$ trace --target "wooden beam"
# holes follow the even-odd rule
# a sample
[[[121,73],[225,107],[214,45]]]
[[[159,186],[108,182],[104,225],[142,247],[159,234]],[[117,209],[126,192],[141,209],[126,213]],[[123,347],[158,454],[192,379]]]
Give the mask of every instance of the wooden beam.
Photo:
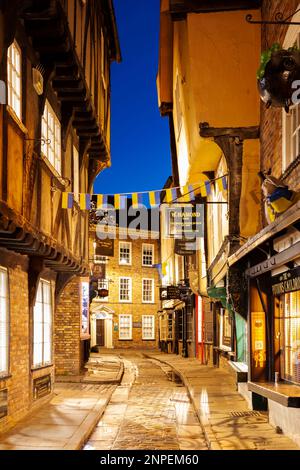
[[[260,135],[260,130],[259,126],[242,127],[232,128],[218,128],[210,127],[208,123],[200,123],[200,136],[205,138],[206,137],[221,137],[225,136],[236,137],[240,138],[240,140],[254,139],[258,139]]]

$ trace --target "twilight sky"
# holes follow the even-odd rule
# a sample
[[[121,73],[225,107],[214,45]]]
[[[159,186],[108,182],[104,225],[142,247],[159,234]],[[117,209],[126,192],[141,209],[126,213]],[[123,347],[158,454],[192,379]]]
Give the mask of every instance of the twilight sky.
[[[104,170],[98,177],[94,186],[94,192],[106,194],[122,193],[156,189],[162,188],[171,172],[171,164],[168,123],[168,119],[161,117],[159,112],[156,88],[156,77],[158,66],[159,22],[160,0],[114,0],[122,54],[122,63],[112,65],[112,119],[111,140],[112,164],[111,168]]]

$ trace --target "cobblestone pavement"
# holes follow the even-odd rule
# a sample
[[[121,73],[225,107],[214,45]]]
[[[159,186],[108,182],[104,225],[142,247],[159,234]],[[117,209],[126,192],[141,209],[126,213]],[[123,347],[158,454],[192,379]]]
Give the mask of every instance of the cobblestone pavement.
[[[207,450],[202,430],[184,386],[171,380],[172,375],[168,368],[160,366],[153,361],[142,357],[138,354],[128,353],[124,356],[125,372],[121,385],[115,390],[102,418],[83,450],[122,450],[127,449],[134,450],[138,449],[151,450]]]

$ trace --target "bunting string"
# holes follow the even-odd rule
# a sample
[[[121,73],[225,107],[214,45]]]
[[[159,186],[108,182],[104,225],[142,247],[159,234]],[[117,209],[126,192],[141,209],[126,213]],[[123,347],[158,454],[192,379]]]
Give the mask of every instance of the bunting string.
[[[204,198],[212,194],[214,185],[219,192],[223,192],[228,190],[228,173],[218,178],[200,183],[193,183],[188,185],[149,191],[144,191],[133,193],[107,194],[89,194],[83,193],[79,194],[79,205],[81,210],[101,209],[105,209],[109,206],[113,206],[116,210],[126,209],[126,205],[128,198],[131,202],[133,208],[137,208],[143,204],[145,195],[147,198],[147,203],[153,208],[160,206],[163,203],[171,204],[177,202],[189,203],[195,200],[197,194]],[[74,205],[74,193],[62,192],[62,209],[72,209]]]

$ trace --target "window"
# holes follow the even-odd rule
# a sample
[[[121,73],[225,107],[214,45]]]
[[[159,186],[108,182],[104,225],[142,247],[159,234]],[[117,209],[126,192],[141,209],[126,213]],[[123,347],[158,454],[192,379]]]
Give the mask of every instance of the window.
[[[42,146],[43,153],[49,161],[59,174],[61,174],[61,126],[59,121],[53,109],[47,100],[46,101],[44,111],[42,119],[42,139],[49,142]]]
[[[41,279],[38,288],[37,296],[34,308],[33,329],[33,364],[35,367],[47,365],[51,363],[52,357],[52,314],[51,283]]]
[[[119,315],[119,339],[122,340],[132,340],[132,315]]]
[[[290,107],[289,114],[284,109],[282,113],[283,127],[283,154],[282,171],[284,172],[288,167],[297,157],[300,153],[300,104],[298,104]],[[298,32],[296,39],[294,44],[300,47],[300,32]],[[288,45],[293,47],[293,44]]]
[[[143,279],[142,284],[142,299],[143,303],[154,303],[154,279]]]
[[[281,361],[281,374],[282,378],[297,384],[300,384],[300,291],[296,291],[284,295],[282,299],[283,305],[283,309],[281,319],[281,336],[280,334],[282,352]]]
[[[145,340],[155,340],[155,319],[154,315],[143,315],[142,318],[142,339]]]
[[[7,69],[8,91],[8,102],[9,106],[13,109],[20,121],[22,118],[21,102],[22,96],[21,89],[22,91],[21,68],[21,51],[16,41],[15,40],[8,50],[7,61]]]
[[[79,170],[79,155],[78,151],[74,145],[73,148],[73,192],[77,201],[79,198],[80,189]]]
[[[119,264],[126,265],[131,265],[131,243],[129,242],[120,242],[119,245]]]
[[[9,317],[8,294],[8,275],[6,269],[0,267],[0,375],[4,374],[8,372],[9,362]]]
[[[127,278],[123,277],[125,278],[120,278],[119,283],[119,301],[122,302],[131,302],[132,298],[132,280],[131,278]]]
[[[142,265],[145,266],[153,266],[154,262],[154,245],[150,244],[143,244],[142,251],[143,249],[142,256]]]

